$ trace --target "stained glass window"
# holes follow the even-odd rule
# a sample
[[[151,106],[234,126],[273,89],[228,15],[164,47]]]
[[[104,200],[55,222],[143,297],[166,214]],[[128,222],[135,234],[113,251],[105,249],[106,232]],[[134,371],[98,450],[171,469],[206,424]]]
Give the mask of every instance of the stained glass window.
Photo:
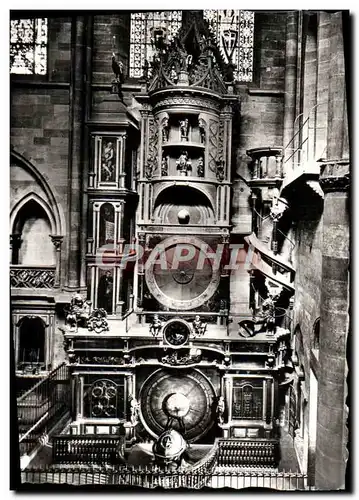
[[[146,60],[151,64],[155,52],[154,41],[155,29],[162,29],[163,34],[167,41],[171,41],[180,29],[182,18],[182,11],[158,11],[156,12],[143,12],[131,14],[131,38],[130,53],[130,77],[139,78],[143,75],[143,69]]]
[[[10,73],[23,74],[46,74],[47,70],[47,36],[48,32],[47,19],[19,19],[10,21]]]
[[[253,78],[253,52],[254,12],[249,11],[229,10],[204,10],[204,18],[208,21],[210,29],[215,36],[220,47],[223,56],[226,63],[231,63],[235,65],[234,76],[236,81],[251,82]]]

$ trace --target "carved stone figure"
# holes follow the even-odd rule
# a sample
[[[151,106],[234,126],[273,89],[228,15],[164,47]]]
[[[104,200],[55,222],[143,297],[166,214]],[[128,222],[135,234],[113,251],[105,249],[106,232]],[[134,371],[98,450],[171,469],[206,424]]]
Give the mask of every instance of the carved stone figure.
[[[164,157],[162,158],[161,167],[161,175],[163,176],[167,176],[168,174],[168,157]]]
[[[115,161],[114,159],[115,153],[113,144],[110,140],[105,146],[103,150],[101,169],[101,177],[103,181],[108,182],[112,182],[116,179],[114,178],[115,172]]]
[[[143,74],[142,78],[147,81],[149,77],[149,63],[147,59],[146,59],[143,66]]]
[[[275,300],[272,296],[268,296],[263,302],[261,310],[259,314],[263,319],[263,329],[269,334],[274,334],[275,330]]]
[[[152,158],[148,158],[148,160],[145,166],[145,175],[148,180],[150,180],[152,179],[154,164],[153,165],[153,160]]]
[[[168,142],[169,136],[169,120],[166,116],[163,120],[162,125],[162,142],[164,143]]]
[[[205,122],[202,118],[199,118],[198,122],[199,126],[201,142],[203,144],[205,144],[206,137]]]
[[[158,314],[155,314],[152,322],[150,325],[150,333],[155,337],[158,335],[162,327],[162,322],[159,318]]]
[[[218,422],[221,426],[224,422],[224,417],[223,417],[225,410],[225,404],[224,397],[222,396],[220,396],[218,400],[217,407],[217,414]]]
[[[200,177],[204,177],[204,162],[203,158],[201,158],[198,160],[197,169],[197,175]]]
[[[133,426],[137,425],[138,421],[138,417],[140,405],[136,398],[132,396],[130,404],[130,409],[131,415],[130,417],[131,423]]]
[[[191,170],[192,170],[192,166],[191,162],[188,158],[188,154],[187,151],[182,151],[182,152],[178,160],[176,162],[178,172],[179,170],[180,175],[185,175],[186,177]]]
[[[273,221],[278,222],[286,210],[287,210],[288,206],[287,200],[283,198],[281,198],[273,197],[273,203],[270,212],[270,216]]]
[[[178,74],[174,65],[173,64],[170,70],[170,79],[175,83],[179,82],[178,81]]]
[[[207,324],[201,321],[200,316],[196,314],[195,319],[192,324],[193,326],[194,335],[197,336],[203,336],[206,331],[207,327]]]
[[[120,61],[117,62],[115,53],[112,53],[112,69],[115,75],[116,81],[120,83],[124,82],[123,81],[124,74],[123,73],[123,63]]]
[[[181,141],[188,141],[189,123],[188,117],[183,120],[180,120],[179,124],[180,126],[180,137]]]
[[[225,177],[224,166],[224,161],[222,160],[218,160],[216,163],[216,176],[218,180],[218,181],[222,182],[223,181]]]
[[[90,332],[93,331],[96,333],[103,333],[101,332],[109,331],[109,328],[107,320],[107,315],[106,311],[102,308],[98,308],[100,309],[95,309],[90,316],[88,320],[88,325],[87,327]]]
[[[69,326],[71,330],[77,330],[78,325],[86,327],[88,319],[90,315],[91,309],[91,302],[84,299],[81,294],[78,292],[72,296],[71,302],[66,314],[66,322]]]

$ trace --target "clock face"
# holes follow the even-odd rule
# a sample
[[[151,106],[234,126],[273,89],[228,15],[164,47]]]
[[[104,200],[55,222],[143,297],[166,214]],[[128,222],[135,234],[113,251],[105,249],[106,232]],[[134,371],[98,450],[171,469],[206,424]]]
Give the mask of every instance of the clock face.
[[[152,254],[153,256],[146,264],[146,282],[151,293],[158,301],[167,307],[179,310],[190,310],[198,307],[208,300],[214,293],[218,286],[220,278],[219,270],[214,268],[214,261],[206,255],[207,244],[195,237],[172,237],[163,241]]]
[[[149,377],[143,385],[140,393],[141,409],[141,415],[147,429],[153,437],[157,437],[165,430],[168,425],[182,434],[187,441],[195,441],[208,432],[214,421],[212,409],[215,396],[213,388],[208,379],[196,370],[182,371],[160,369]]]
[[[177,320],[171,322],[165,326],[163,335],[167,343],[173,346],[180,346],[186,343],[189,337],[190,332],[188,326],[182,322]]]

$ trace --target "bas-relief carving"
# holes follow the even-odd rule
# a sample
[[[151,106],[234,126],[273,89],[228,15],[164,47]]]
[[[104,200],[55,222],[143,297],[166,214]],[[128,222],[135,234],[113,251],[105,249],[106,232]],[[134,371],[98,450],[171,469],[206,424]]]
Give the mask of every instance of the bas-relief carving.
[[[209,121],[209,139],[208,152],[209,156],[208,161],[208,166],[210,170],[214,173],[216,173],[216,164],[218,152],[218,145],[219,125],[219,121],[211,119]]]

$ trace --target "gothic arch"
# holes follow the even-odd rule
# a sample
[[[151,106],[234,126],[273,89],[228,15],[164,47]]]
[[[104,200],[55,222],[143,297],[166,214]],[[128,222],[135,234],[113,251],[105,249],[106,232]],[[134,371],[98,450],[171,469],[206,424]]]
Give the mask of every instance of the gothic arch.
[[[43,190],[46,195],[47,199],[46,201],[32,191],[26,194],[12,209],[10,218],[11,230],[18,212],[24,204],[32,198],[39,203],[48,215],[51,214],[49,217],[53,230],[53,234],[60,235],[65,235],[65,218],[62,210],[59,196],[53,191],[44,175],[40,173],[38,169],[21,154],[12,149],[10,153],[10,166],[12,166],[12,160],[14,165],[21,167],[31,175],[32,175],[38,184]]]
[[[25,205],[32,201],[39,205],[44,211],[50,223],[51,229],[51,234],[58,234],[56,220],[52,211],[47,202],[43,199],[36,193],[30,192],[25,195],[13,208],[10,215],[10,226],[12,234],[18,232],[16,228],[17,223],[18,215],[22,209]]]
[[[156,196],[154,206],[155,208],[158,204],[158,200],[163,196],[165,191],[175,188],[180,188],[184,190],[189,189],[187,185],[180,184],[175,181],[171,183],[162,184],[164,185],[158,187],[156,191]],[[208,201],[209,205],[215,215],[215,208],[210,194],[206,189],[201,186],[197,184],[191,184],[190,189],[197,191],[201,194],[205,196]]]

